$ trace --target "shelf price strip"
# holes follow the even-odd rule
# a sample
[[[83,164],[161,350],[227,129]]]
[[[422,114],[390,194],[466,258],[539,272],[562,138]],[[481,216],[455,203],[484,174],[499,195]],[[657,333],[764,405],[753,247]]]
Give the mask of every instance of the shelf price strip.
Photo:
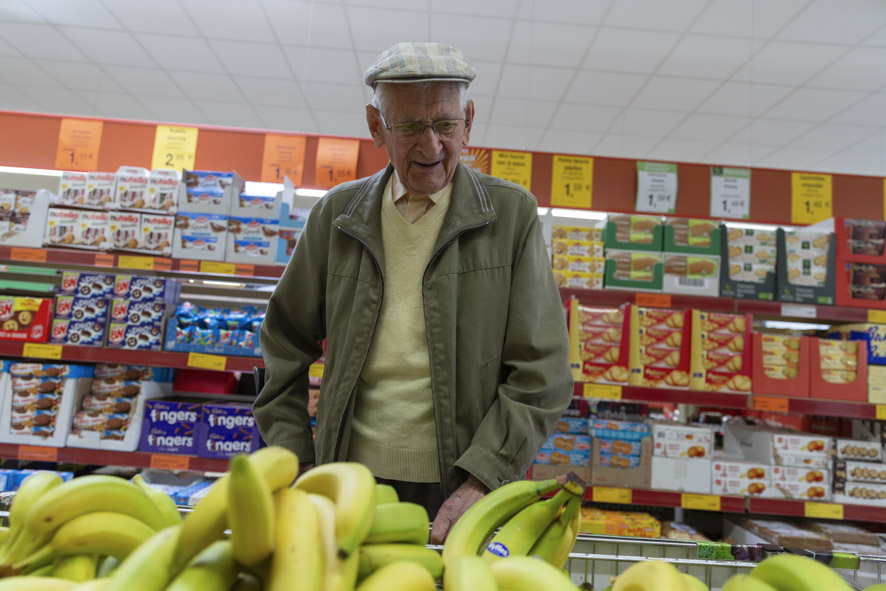
[[[877,405],[876,408],[876,419],[879,420],[886,420],[886,405]]]
[[[628,489],[605,487],[600,487],[594,486],[592,492],[592,496],[593,502],[602,503],[632,504],[632,490]]]
[[[144,256],[120,255],[118,258],[118,267],[120,268],[140,270],[155,270],[155,261],[154,257]]]
[[[681,507],[685,509],[692,509],[710,511],[721,511],[721,497],[715,495],[693,494],[683,493],[681,496]]]
[[[20,445],[18,449],[17,457],[19,460],[34,461],[42,461],[55,462],[58,458],[58,448],[37,446]]]
[[[755,410],[778,412],[789,412],[789,402],[787,398],[772,397],[766,396],[753,396],[752,401],[752,408]]]
[[[593,384],[585,384],[583,387],[583,397],[588,398],[593,398],[615,400],[622,400],[622,387],[615,385]]]
[[[842,504],[825,503],[815,502],[804,502],[804,516],[811,518],[831,519],[842,520],[844,517],[844,508]]]
[[[179,456],[168,454],[152,454],[150,457],[150,468],[170,470],[189,470],[190,458],[186,456]]]
[[[15,261],[32,262],[47,262],[47,251],[42,249],[37,249],[18,247],[12,247],[10,254],[10,259]]]
[[[63,348],[61,345],[30,343],[25,343],[23,348],[22,355],[24,357],[31,357],[57,360],[61,359]]]
[[[188,355],[187,365],[190,367],[220,371],[224,371],[226,367],[227,359],[225,356],[214,355],[191,352]]]

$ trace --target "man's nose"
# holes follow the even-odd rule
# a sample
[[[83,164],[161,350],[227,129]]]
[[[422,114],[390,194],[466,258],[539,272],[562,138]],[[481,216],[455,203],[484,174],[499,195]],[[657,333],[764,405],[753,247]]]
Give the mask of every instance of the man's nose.
[[[434,156],[438,154],[442,145],[439,138],[434,130],[433,126],[427,126],[418,141],[418,147],[423,154],[430,156]]]

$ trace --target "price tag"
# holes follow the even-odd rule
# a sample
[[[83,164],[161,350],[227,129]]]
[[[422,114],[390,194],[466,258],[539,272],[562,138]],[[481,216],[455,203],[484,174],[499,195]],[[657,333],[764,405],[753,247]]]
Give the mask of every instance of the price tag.
[[[36,262],[46,262],[47,258],[47,250],[17,247],[12,247],[10,254],[10,259],[15,261]]]
[[[168,271],[172,269],[172,259],[166,258],[154,258],[154,270],[164,271]]]
[[[843,505],[839,504],[812,502],[805,502],[804,507],[804,513],[805,517],[814,518],[831,519],[842,520],[844,514]]]
[[[593,158],[586,157],[554,155],[553,159],[551,189],[551,205],[555,207],[578,208],[590,209],[592,205]]]
[[[316,154],[315,177],[314,184],[321,188],[330,188],[340,183],[356,179],[356,171],[359,149],[359,140],[342,139],[322,137],[318,141]]]
[[[101,267],[115,267],[115,256],[111,254],[97,253],[95,256],[94,265]]]
[[[791,183],[791,222],[797,224],[812,224],[832,217],[832,175],[826,174],[814,174],[793,172]]]
[[[531,190],[532,165],[532,154],[525,152],[516,152],[492,150],[491,175],[514,183],[523,186],[526,190]]]
[[[200,261],[200,273],[225,274],[233,275],[236,270],[236,265],[232,263],[228,263],[209,261]]]
[[[632,490],[628,489],[605,487],[600,487],[594,486],[592,492],[592,498],[594,502],[601,503],[607,503],[632,504]]]
[[[605,384],[592,384],[588,383],[583,385],[583,396],[586,398],[592,398],[616,400],[622,400],[622,386]]]
[[[144,256],[123,255],[119,255],[118,260],[118,267],[120,268],[142,270],[154,270],[155,261],[154,257]]]
[[[314,363],[309,368],[309,378],[315,378],[319,379],[322,378],[323,373],[325,365],[321,363]]]
[[[158,125],[156,128],[155,141],[153,149],[151,168],[163,168],[179,170],[184,169],[192,170],[194,166],[199,129],[191,127],[169,126]]]
[[[649,307],[671,308],[672,304],[671,294],[641,293],[637,293],[635,297],[636,306]]]
[[[179,270],[185,272],[199,272],[199,261],[195,260],[189,260],[179,260]]]
[[[877,405],[876,408],[876,418],[879,420],[886,420],[886,405]]]
[[[255,270],[254,265],[250,264],[235,264],[235,274],[239,276],[254,276]]]
[[[304,160],[306,145],[306,136],[265,134],[261,176],[261,182],[278,183],[283,183],[284,176],[288,176],[292,183],[297,187],[303,183]]]
[[[681,507],[685,509],[692,509],[710,511],[721,511],[721,498],[715,495],[695,494],[682,493],[681,498]]]
[[[491,174],[491,150],[485,148],[467,147],[463,147],[460,156],[460,162],[466,166],[478,172],[485,174]]]
[[[886,310],[868,310],[868,322],[873,323],[882,323],[886,324]]]
[[[817,314],[817,310],[816,306],[791,304],[781,304],[781,315],[785,316],[803,318],[816,318]]]
[[[63,345],[31,343],[25,343],[23,349],[22,356],[26,357],[30,357],[57,360],[62,358]]]
[[[756,410],[778,412],[789,412],[789,401],[787,398],[783,398],[764,396],[753,396],[752,401],[752,408]]]
[[[56,153],[55,168],[63,170],[91,171],[98,170],[98,158],[103,126],[103,121],[63,118],[60,126]]]
[[[184,471],[189,469],[189,464],[190,458],[187,456],[180,456],[168,454],[152,454],[150,458],[150,468],[169,470],[179,470]]]
[[[20,445],[18,449],[17,457],[19,460],[57,462],[58,448],[50,447],[34,446]]]
[[[715,218],[748,219],[750,215],[750,169],[721,167],[716,166],[711,168],[711,193],[710,216]]]
[[[187,365],[190,367],[220,371],[224,371],[226,367],[226,357],[222,356],[190,352],[188,356]]]
[[[639,212],[666,213],[674,213],[677,199],[677,164],[672,164],[649,162],[637,162],[637,190],[635,210]]]

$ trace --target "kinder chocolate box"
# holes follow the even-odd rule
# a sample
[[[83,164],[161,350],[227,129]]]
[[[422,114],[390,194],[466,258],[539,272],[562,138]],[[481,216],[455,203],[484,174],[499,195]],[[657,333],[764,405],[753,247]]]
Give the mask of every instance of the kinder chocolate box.
[[[149,209],[159,210],[163,210],[169,213],[175,213],[181,177],[178,171],[170,169],[152,169],[150,173],[148,184],[148,192],[145,207]]]
[[[115,173],[95,172],[89,172],[87,175],[85,202],[77,202],[77,204],[98,207],[103,207],[108,206],[114,201],[114,197],[117,177]]]
[[[148,186],[150,175],[149,170],[139,167],[119,167],[116,176],[116,205],[121,208],[146,208],[149,199],[148,194]]]
[[[134,301],[127,299],[114,299],[111,308],[111,321],[114,322],[126,323],[130,325],[149,324],[155,324],[162,323],[163,317],[165,312],[166,304],[161,301],[144,300],[142,301]]]
[[[151,453],[166,453],[196,455],[198,451],[195,432],[202,415],[202,404],[197,400],[185,398],[162,398],[145,401],[145,412],[143,420],[139,451]]]
[[[60,293],[65,294],[78,295],[82,297],[112,297],[114,294],[115,276],[106,274],[88,273],[68,272],[63,274],[60,289]]]
[[[110,323],[108,331],[107,347],[134,350],[152,350],[156,351],[162,349],[162,322],[150,324],[131,325],[124,323]]]
[[[113,211],[109,213],[111,246],[115,249],[137,249],[141,247],[140,237],[141,219],[141,214],[137,213]]]
[[[50,332],[50,342],[57,344],[67,344],[81,346],[102,346],[104,340],[106,325],[106,321],[102,319],[79,321],[63,318],[57,318],[52,320]]]
[[[106,322],[108,315],[108,299],[101,297],[83,297],[71,295],[65,296],[57,296],[55,302],[55,318],[71,319],[77,321],[95,321]]]
[[[62,175],[59,187],[59,204],[66,205],[82,204],[85,203],[85,199],[87,183],[87,173],[69,172],[65,171]]]
[[[252,453],[260,447],[261,438],[253,416],[251,406],[247,403],[235,403],[216,402],[203,404],[203,417],[197,425],[198,447],[197,453],[200,457],[217,458],[227,458],[239,453]]]

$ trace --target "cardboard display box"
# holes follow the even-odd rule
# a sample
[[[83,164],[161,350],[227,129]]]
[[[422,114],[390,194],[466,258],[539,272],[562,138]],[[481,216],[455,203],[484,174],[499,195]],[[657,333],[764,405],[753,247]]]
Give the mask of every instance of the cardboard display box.
[[[778,335],[768,335],[752,333],[752,374],[754,394],[767,394],[775,396],[809,397],[809,377],[811,372],[810,351],[813,341],[808,337],[786,337]],[[777,356],[772,355],[773,351],[781,353]],[[769,341],[779,341],[770,346]],[[787,345],[782,346],[786,341]]]
[[[836,271],[835,238],[831,232],[789,231],[779,228],[777,232],[777,299],[781,301],[809,304],[833,305],[835,300]]]
[[[696,390],[747,393],[752,390],[752,357],[751,336],[752,318],[750,314],[729,314],[691,310],[691,389]]]
[[[675,458],[657,456],[653,456],[651,464],[651,485],[653,489],[704,494],[711,494],[711,459],[703,459]]]
[[[774,300],[776,290],[776,237],[774,231],[767,231],[744,229],[723,224],[721,228],[721,253],[720,296],[744,299]]]
[[[630,319],[630,384],[639,386],[687,389],[690,384],[691,316],[688,311],[657,308],[648,308],[630,305],[625,310]]]

